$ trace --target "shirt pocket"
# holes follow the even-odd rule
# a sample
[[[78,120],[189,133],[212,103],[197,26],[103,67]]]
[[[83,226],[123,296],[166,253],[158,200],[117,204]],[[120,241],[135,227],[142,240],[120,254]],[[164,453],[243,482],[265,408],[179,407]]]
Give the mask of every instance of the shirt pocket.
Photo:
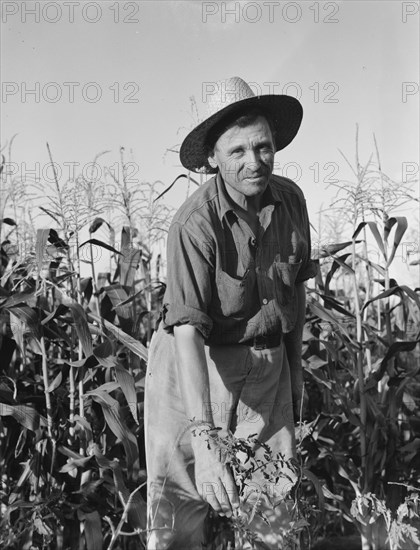
[[[275,286],[277,300],[280,305],[285,305],[289,304],[293,301],[295,294],[296,279],[299,271],[302,265],[302,261],[294,262],[293,263],[287,262],[276,261],[274,270],[275,276]]]
[[[219,298],[221,311],[224,316],[241,317],[247,308],[251,285],[252,274],[248,270],[242,278],[234,278],[224,271],[220,270],[218,274],[216,283],[217,287],[217,293]]]

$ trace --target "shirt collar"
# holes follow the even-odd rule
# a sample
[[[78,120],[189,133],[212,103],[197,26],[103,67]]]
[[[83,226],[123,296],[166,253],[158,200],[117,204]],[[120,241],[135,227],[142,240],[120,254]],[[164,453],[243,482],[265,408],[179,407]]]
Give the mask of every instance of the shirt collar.
[[[233,201],[227,193],[225,184],[219,172],[216,173],[216,184],[218,192],[220,208],[220,219],[222,220],[228,212],[232,212],[236,215]],[[280,192],[273,186],[272,178],[270,178],[268,185],[263,195],[262,206],[263,208],[269,205],[275,206],[276,204],[281,202]]]

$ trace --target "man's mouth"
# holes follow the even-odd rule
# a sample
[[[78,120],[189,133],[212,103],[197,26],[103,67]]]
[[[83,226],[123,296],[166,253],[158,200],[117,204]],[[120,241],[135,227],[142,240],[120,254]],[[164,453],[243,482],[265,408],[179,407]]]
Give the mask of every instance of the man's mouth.
[[[266,177],[265,174],[253,174],[255,175],[248,176],[244,179],[246,179],[250,181],[257,181]]]

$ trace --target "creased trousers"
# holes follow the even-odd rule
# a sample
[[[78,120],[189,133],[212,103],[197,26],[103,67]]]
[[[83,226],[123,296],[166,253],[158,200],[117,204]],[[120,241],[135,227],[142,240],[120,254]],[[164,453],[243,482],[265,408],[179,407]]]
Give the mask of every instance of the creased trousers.
[[[205,547],[203,539],[203,525],[209,506],[197,490],[194,480],[194,457],[191,445],[190,419],[186,416],[179,387],[175,357],[175,344],[173,335],[166,333],[160,325],[151,342],[145,389],[145,426],[148,481],[148,550],[200,550]],[[293,413],[289,366],[283,342],[278,347],[260,350],[239,344],[218,346],[205,346],[210,382],[210,403],[215,425],[222,428],[221,436],[229,430],[239,437],[246,437],[252,434],[261,442],[268,444],[274,453],[281,452],[286,459],[295,455],[295,446]],[[272,548],[278,548],[277,525],[288,523],[290,518],[283,510],[269,528],[257,515],[249,526]],[[293,484],[287,477],[281,478],[274,488],[276,495],[284,494]],[[258,478],[254,477],[252,482],[258,485]],[[257,452],[264,453],[261,447]]]

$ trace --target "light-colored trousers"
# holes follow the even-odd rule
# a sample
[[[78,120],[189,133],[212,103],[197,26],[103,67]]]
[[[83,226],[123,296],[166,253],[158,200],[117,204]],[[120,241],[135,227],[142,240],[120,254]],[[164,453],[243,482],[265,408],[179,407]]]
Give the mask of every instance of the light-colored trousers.
[[[209,506],[199,493],[206,488],[197,489],[194,479],[194,456],[191,445],[190,419],[186,417],[178,381],[174,336],[165,332],[160,325],[151,342],[145,389],[145,425],[148,486],[148,550],[202,550],[204,521]],[[210,403],[215,425],[222,428],[221,436],[229,430],[237,437],[245,438],[253,434],[260,441],[269,445],[273,453],[282,453],[286,459],[294,456],[295,448],[293,413],[289,367],[283,342],[278,347],[260,350],[240,344],[217,346],[205,346],[210,384]],[[275,515],[271,509],[272,524],[269,528],[257,515],[248,527],[261,536],[271,548],[277,548],[280,540],[278,525],[283,525],[291,519],[280,505]],[[284,494],[293,484],[285,476],[273,487],[276,495]],[[258,486],[259,480],[254,475],[252,483]],[[257,453],[263,454],[263,448],[258,448]]]

